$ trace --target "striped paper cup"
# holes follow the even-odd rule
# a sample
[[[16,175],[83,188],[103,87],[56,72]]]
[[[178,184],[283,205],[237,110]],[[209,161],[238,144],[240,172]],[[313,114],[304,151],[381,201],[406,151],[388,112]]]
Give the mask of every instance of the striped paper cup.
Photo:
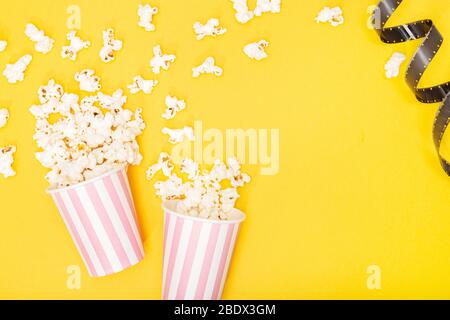
[[[96,178],[70,187],[59,189],[49,189],[48,192],[52,197],[91,276],[100,277],[119,272],[136,264],[143,259],[144,253],[135,208],[126,172],[126,166]]]
[[[163,291],[162,295],[164,300],[220,300],[223,290],[241,222],[245,219],[245,215],[239,211],[240,218],[232,221],[218,221],[192,217],[176,213],[176,201],[168,201],[162,204],[165,215],[164,228],[164,251],[163,274]]]

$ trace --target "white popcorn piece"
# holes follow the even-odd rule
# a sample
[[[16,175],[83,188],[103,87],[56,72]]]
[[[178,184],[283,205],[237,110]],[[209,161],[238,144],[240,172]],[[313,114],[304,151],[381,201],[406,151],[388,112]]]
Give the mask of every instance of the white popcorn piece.
[[[78,52],[85,48],[87,48],[92,44],[88,41],[85,41],[76,35],[76,31],[70,31],[67,35],[67,39],[71,43],[67,46],[63,46],[62,49],[61,54],[62,58],[68,58],[73,61],[75,61],[77,57]]]
[[[8,109],[4,108],[1,108],[0,111],[0,128],[1,128],[5,127],[9,118],[9,113]]]
[[[281,11],[281,0],[258,0],[254,12],[255,16],[260,16],[264,13],[268,12],[275,13],[280,13]]]
[[[339,6],[337,6],[333,8],[327,7],[325,7],[321,10],[316,18],[316,22],[319,23],[328,23],[333,26],[335,27],[340,25],[344,23],[343,11],[342,10]]]
[[[171,64],[175,61],[176,57],[175,55],[171,54],[163,54],[160,45],[156,45],[153,49],[153,52],[154,56],[151,60],[150,65],[152,69],[155,74],[159,74],[161,69],[166,70],[168,70]]]
[[[251,20],[254,16],[253,12],[249,10],[248,5],[248,1],[246,0],[230,0],[232,1],[234,10],[236,11],[235,16],[238,22],[244,24]]]
[[[188,126],[183,127],[185,128],[177,129],[172,129],[165,127],[162,129],[162,133],[168,135],[169,135],[169,142],[172,144],[177,144],[183,142],[186,138],[190,141],[194,141],[195,139],[193,128]]]
[[[120,40],[115,39],[115,34],[113,29],[111,28],[110,28],[104,31],[103,32],[103,46],[99,54],[102,61],[106,63],[113,61],[115,58],[115,52],[121,50],[122,48],[123,42]]]
[[[165,113],[161,116],[165,119],[169,120],[174,118],[178,112],[182,111],[186,108],[186,104],[184,100],[180,100],[176,97],[168,95],[165,100],[166,108]]]
[[[2,52],[6,50],[7,45],[7,41],[4,40],[0,40],[0,52]]]
[[[81,71],[76,73],[74,78],[78,83],[79,81],[80,89],[81,90],[89,92],[95,92],[100,90],[101,88],[100,81],[100,77],[99,77],[95,75],[95,71],[90,69],[85,69]]]
[[[65,92],[61,86],[50,80],[46,86],[42,86],[38,92],[41,104],[32,106],[29,111],[36,117],[36,128],[34,139],[41,151],[36,153],[36,157],[41,164],[50,170],[46,176],[52,187],[64,187],[76,184],[101,175],[111,170],[128,165],[137,165],[143,160],[135,137],[141,134],[145,127],[141,109],[137,109],[134,113],[129,110],[123,108],[126,100],[121,89],[117,90],[111,95],[100,93],[94,96],[87,96],[80,101],[77,95]],[[50,122],[49,118],[53,115],[57,115],[57,120]]]
[[[16,147],[14,146],[8,146],[6,147],[0,148],[0,174],[5,178],[11,177],[16,175],[16,172],[12,169],[12,165],[14,161],[14,160],[13,156],[16,151]]]
[[[389,59],[384,68],[385,70],[386,77],[389,79],[397,77],[399,75],[400,69],[401,64],[406,60],[406,56],[403,53],[395,52],[390,59]]]
[[[34,42],[35,42],[35,50],[41,53],[45,54],[49,53],[52,49],[54,44],[54,40],[44,34],[44,31],[40,30],[33,24],[30,23],[26,25],[25,33],[28,38]]]
[[[191,216],[214,220],[232,220],[239,217],[235,210],[236,201],[240,197],[237,189],[245,184],[250,182],[250,177],[246,174],[241,172],[240,165],[236,159],[232,158],[228,159],[228,166],[218,159],[210,171],[204,170],[200,171],[200,165],[191,159],[183,159],[180,165],[180,172],[184,174],[187,181],[183,182],[183,177],[178,176],[174,171],[175,165],[170,157],[167,153],[162,153],[157,164],[151,166],[147,172],[147,179],[152,179],[157,172],[162,170],[164,175],[167,179],[164,181],[156,181],[155,186],[156,194],[165,201],[170,200],[177,200],[177,206],[176,210],[180,213]],[[223,182],[228,180],[232,187],[223,187]]]
[[[7,79],[9,83],[15,83],[20,82],[24,80],[24,73],[31,62],[32,58],[32,56],[28,54],[22,57],[14,64],[8,64],[3,72],[3,74]]]
[[[220,23],[218,19],[216,18],[210,18],[205,25],[201,24],[200,22],[196,22],[193,26],[195,32],[197,36],[197,40],[202,40],[204,37],[209,36],[216,37],[216,36],[224,34],[227,30],[227,29],[223,27],[219,27]]]
[[[157,7],[153,7],[149,4],[145,4],[147,5],[139,5],[138,10],[138,15],[140,19],[138,25],[143,28],[147,31],[154,31],[155,27],[153,23],[152,24],[153,18],[153,16],[158,12],[158,8]]]
[[[133,82],[132,84],[128,86],[130,93],[135,94],[141,91],[142,91],[146,94],[151,94],[153,90],[154,87],[158,84],[158,80],[146,80],[141,77],[143,76],[138,75],[133,78]]]
[[[215,59],[212,57],[208,57],[201,65],[192,69],[193,75],[194,78],[198,78],[201,74],[213,74],[217,76],[221,76],[223,73],[223,69],[215,65]]]
[[[251,43],[245,46],[243,52],[249,57],[258,61],[268,57],[267,53],[265,51],[265,47],[266,49],[269,45],[268,41],[262,40],[261,41],[253,43]]]

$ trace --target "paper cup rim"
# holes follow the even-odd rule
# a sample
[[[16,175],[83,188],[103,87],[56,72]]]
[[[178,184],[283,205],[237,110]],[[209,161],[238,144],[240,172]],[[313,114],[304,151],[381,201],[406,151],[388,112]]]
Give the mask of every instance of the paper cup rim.
[[[222,225],[227,224],[237,224],[241,223],[246,219],[246,215],[240,210],[235,208],[236,209],[232,210],[240,214],[242,216],[238,219],[230,220],[219,220],[207,219],[199,217],[194,217],[179,213],[171,208],[169,207],[172,205],[178,202],[180,202],[176,200],[168,200],[170,201],[165,201],[162,203],[162,207],[165,212],[169,212],[169,213],[181,218],[189,220],[202,222],[205,223],[218,224]]]
[[[47,189],[46,188],[46,193],[51,194],[53,194],[58,193],[63,191],[72,190],[86,185],[101,179],[114,173],[121,172],[119,171],[127,170],[128,166],[129,165],[123,165],[115,169],[108,171],[101,175],[84,181],[73,185],[61,188],[55,188],[51,187]]]

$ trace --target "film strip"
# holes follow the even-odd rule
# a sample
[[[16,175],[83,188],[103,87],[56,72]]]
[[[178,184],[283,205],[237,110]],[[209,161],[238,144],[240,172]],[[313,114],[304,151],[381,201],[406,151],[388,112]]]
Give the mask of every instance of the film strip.
[[[443,42],[443,37],[431,20],[423,20],[405,24],[399,26],[384,28],[387,22],[391,16],[401,4],[403,0],[384,0],[379,2],[376,10],[374,11],[373,22],[374,27],[383,43],[399,43],[424,38],[424,40],[416,52],[411,60],[406,73],[406,82],[415,94],[417,99],[423,103],[432,103],[443,102],[436,114],[433,126],[433,140],[442,166],[445,172],[450,176],[450,163],[441,156],[440,149],[443,136],[448,126],[450,115],[450,81],[443,84],[430,87],[419,87],[420,81],[428,66],[436,55],[440,48]]]

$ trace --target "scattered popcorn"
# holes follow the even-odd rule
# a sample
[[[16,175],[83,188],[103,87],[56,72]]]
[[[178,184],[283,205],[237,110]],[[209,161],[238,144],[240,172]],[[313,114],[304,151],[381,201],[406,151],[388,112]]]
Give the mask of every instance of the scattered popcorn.
[[[390,59],[389,59],[384,68],[386,73],[386,77],[389,79],[396,77],[399,75],[400,69],[401,64],[406,60],[406,56],[404,54],[397,52],[395,52]]]
[[[14,146],[8,146],[6,147],[0,148],[0,174],[4,176],[4,178],[6,178],[11,177],[16,175],[15,171],[12,169],[12,165],[14,161],[14,160],[13,156],[16,151],[16,147]]]
[[[139,5],[138,11],[138,15],[140,19],[138,25],[142,27],[147,31],[154,31],[155,27],[153,23],[152,24],[153,17],[158,11],[158,7],[151,7],[150,3],[145,5]]]
[[[254,17],[254,13],[253,12],[249,10],[247,0],[231,0],[233,3],[233,7],[236,12],[235,16],[238,22],[242,23],[246,23]]]
[[[208,57],[201,65],[192,69],[193,73],[193,77],[196,78],[200,76],[202,74],[213,74],[217,76],[221,76],[223,72],[223,69],[215,65],[215,61],[213,57]]]
[[[122,90],[118,90],[111,95],[100,93],[94,96],[87,96],[80,100],[77,95],[65,92],[61,86],[50,80],[48,85],[40,87],[38,92],[40,105],[31,106],[30,111],[36,118],[36,131],[34,137],[41,151],[36,153],[36,157],[41,164],[51,170],[46,176],[52,187],[64,187],[76,184],[101,175],[109,171],[129,164],[136,165],[140,163],[142,159],[136,139],[142,132],[145,127],[141,114],[143,110],[137,109],[134,114],[129,110],[123,108],[127,98],[123,94]],[[53,115],[58,115],[57,120],[52,122],[48,119]]]
[[[264,13],[268,12],[275,13],[280,13],[281,11],[281,0],[258,0],[257,3],[254,13],[255,16],[260,16]]]
[[[194,30],[197,35],[197,40],[200,40],[207,36],[210,36],[215,37],[215,36],[224,34],[227,30],[227,29],[223,27],[219,27],[219,20],[215,18],[211,18],[213,19],[209,19],[205,25],[203,25],[199,22],[196,22],[193,26]]]
[[[0,52],[2,52],[6,49],[7,45],[7,41],[1,40],[0,41]]]
[[[113,29],[110,28],[104,31],[103,32],[103,46],[99,54],[101,58],[102,61],[106,63],[113,61],[115,58],[115,51],[118,51],[122,49],[123,42],[120,40],[115,39],[115,35]]]
[[[177,204],[176,210],[182,214],[213,220],[232,220],[238,217],[235,213],[236,200],[240,197],[236,189],[250,182],[250,178],[247,174],[241,173],[240,163],[234,158],[229,158],[227,165],[218,159],[210,171],[204,170],[200,171],[199,164],[190,159],[184,159],[179,166],[181,174],[185,175],[187,181],[183,183],[183,178],[174,173],[175,165],[167,153],[162,153],[157,164],[151,166],[147,172],[147,177],[150,181],[157,172],[161,171],[168,180],[162,181],[157,181],[155,184],[156,193],[163,201],[176,200]],[[222,186],[227,179],[231,185],[231,188]]]
[[[151,94],[153,90],[154,87],[158,84],[158,80],[147,80],[143,79],[140,75],[133,77],[133,82],[132,84],[128,86],[130,93],[135,94],[141,91],[142,91],[146,94]]]
[[[161,67],[164,70],[168,70],[170,65],[175,61],[176,57],[175,55],[171,54],[170,55],[164,54],[162,52],[160,45],[156,45],[153,49],[154,56],[151,61],[150,64],[154,73],[159,75]]]
[[[26,28],[25,33],[28,38],[34,42],[35,42],[35,50],[41,53],[47,54],[48,53],[52,50],[54,42],[54,40],[45,35],[43,31],[38,29],[35,25],[34,25],[30,23],[26,25]]]
[[[82,50],[83,48],[87,48],[92,44],[88,41],[84,41],[76,35],[76,31],[70,31],[67,35],[67,39],[71,42],[68,46],[64,46],[63,45],[61,54],[62,58],[68,58],[74,61],[76,60],[78,52]]]
[[[0,128],[1,128],[5,127],[9,118],[9,113],[8,109],[4,108],[1,108],[0,111]]]
[[[339,25],[344,23],[343,11],[339,6],[333,8],[327,7],[325,7],[321,10],[316,18],[316,22],[319,23],[329,23],[333,26],[335,27]]]
[[[28,54],[22,57],[14,64],[8,64],[3,72],[3,74],[7,79],[9,83],[15,83],[20,82],[24,80],[24,73],[31,62],[32,58],[32,56]]]
[[[265,51],[265,47],[266,49],[269,45],[268,41],[262,40],[261,41],[249,44],[244,47],[244,53],[249,57],[258,61],[268,57],[267,53]]]
[[[182,111],[186,108],[186,104],[184,100],[180,100],[173,96],[168,95],[166,98],[165,102],[166,106],[166,110],[164,114],[162,116],[163,118],[169,120],[174,118],[178,112]]]
[[[192,127],[185,126],[184,128],[180,129],[170,129],[166,127],[162,128],[162,133],[165,134],[169,135],[169,141],[171,144],[175,144],[183,142],[186,138],[190,141],[194,141],[195,137],[194,132]]]
[[[89,92],[95,92],[100,90],[101,88],[100,81],[100,77],[96,76],[94,70],[86,69],[82,70],[82,71],[75,74],[75,79],[80,85],[80,90],[86,91]]]

